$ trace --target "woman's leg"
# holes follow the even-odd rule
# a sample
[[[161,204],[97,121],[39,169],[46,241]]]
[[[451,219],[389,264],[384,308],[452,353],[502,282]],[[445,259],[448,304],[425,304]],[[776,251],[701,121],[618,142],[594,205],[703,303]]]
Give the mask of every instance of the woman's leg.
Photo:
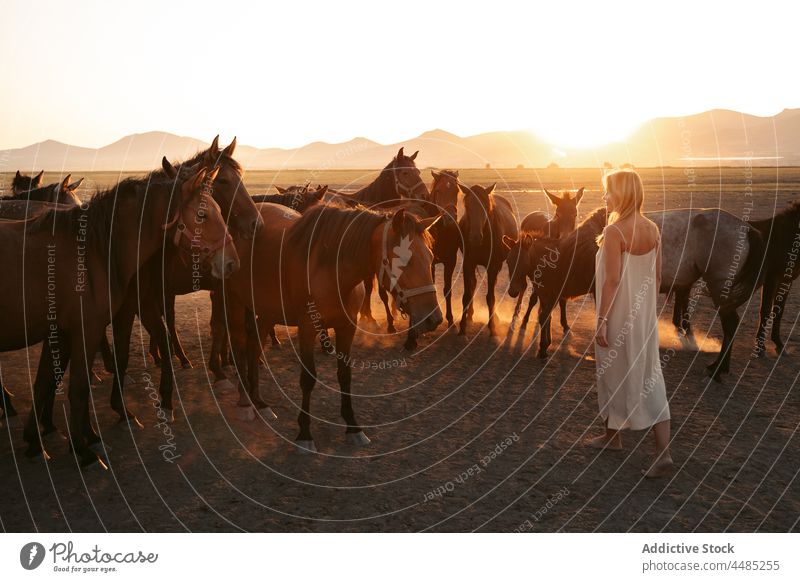
[[[652,478],[665,476],[671,472],[673,462],[669,452],[670,430],[670,421],[666,420],[658,423],[653,426],[653,431],[655,439],[655,456],[649,468],[642,471],[644,476]]]
[[[594,448],[613,450],[622,450],[622,443],[620,431],[609,428],[607,420],[606,421],[606,427],[605,434],[594,438],[588,441],[588,445]]]

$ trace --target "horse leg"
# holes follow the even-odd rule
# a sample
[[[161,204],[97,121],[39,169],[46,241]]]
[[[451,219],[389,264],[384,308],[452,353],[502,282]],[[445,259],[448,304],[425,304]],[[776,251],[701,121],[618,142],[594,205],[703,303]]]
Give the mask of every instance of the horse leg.
[[[452,327],[454,324],[454,319],[452,309],[452,280],[455,267],[455,260],[448,260],[444,262],[444,291],[446,306],[446,318],[449,326]]]
[[[337,353],[341,354],[337,362],[337,378],[340,386],[341,398],[341,414],[346,424],[346,442],[357,445],[364,445],[369,444],[370,440],[364,433],[356,419],[352,405],[351,392],[351,382],[352,370],[350,364],[350,352],[355,331],[354,325],[346,325],[335,328]]]
[[[706,368],[708,374],[716,381],[721,381],[722,374],[729,372],[730,366],[730,359],[734,338],[739,322],[739,318],[738,314],[735,309],[721,309],[719,313],[723,331],[723,338],[721,350],[715,362],[710,365]]]
[[[531,295],[529,299],[527,310],[521,325],[521,329],[525,329],[529,321],[530,316],[533,309],[538,300],[538,295],[534,286],[531,291]]]
[[[114,367],[114,359],[111,347],[109,343],[106,335],[104,334],[102,338],[99,346],[102,357],[104,368],[108,373],[113,373]]]
[[[3,417],[10,419],[18,416],[18,413],[13,405],[11,398],[13,397],[13,394],[8,391],[0,380],[1,397],[0,406],[3,410]]]
[[[316,334],[313,325],[302,325],[299,330],[300,355],[301,365],[300,384],[302,392],[302,400],[301,411],[298,416],[299,433],[296,442],[301,451],[313,452],[317,450],[310,431],[310,402],[312,391],[316,382],[316,374],[313,349]]]
[[[560,318],[560,322],[563,332],[565,335],[570,332],[570,327],[568,323],[567,316],[567,303],[566,299],[562,297],[563,298],[559,298]]]
[[[221,289],[210,292],[211,306],[211,318],[210,322],[211,334],[211,347],[208,366],[215,378],[215,382],[226,380],[227,378],[222,369],[224,364],[222,356],[225,344],[227,344],[227,338],[225,330],[225,307]]]
[[[766,350],[766,327],[770,318],[773,318],[773,337],[775,320],[778,316],[777,311],[781,309],[775,304],[776,294],[776,280],[772,277],[765,277],[761,296],[759,324],[756,336],[756,346],[755,353],[756,357],[763,357]]]
[[[371,301],[373,286],[375,276],[371,275],[364,279],[365,294],[363,302],[359,311],[360,321],[364,321],[371,324],[376,324],[376,321],[372,315],[371,308]]]
[[[469,264],[465,264],[463,269],[464,289],[462,300],[462,316],[460,326],[459,335],[465,335],[467,326],[467,320],[470,319],[470,311],[472,308],[472,304],[476,279],[475,270],[475,265]]]
[[[230,352],[233,366],[236,374],[239,397],[236,406],[236,415],[241,420],[253,420],[255,416],[255,411],[251,397],[253,390],[257,390],[257,384],[255,388],[250,384],[250,380],[258,376],[250,373],[248,367],[248,336],[246,306],[228,295],[226,299],[227,303],[226,316],[227,332],[230,344]]]
[[[101,443],[100,438],[93,430],[89,413],[90,385],[90,379],[89,375],[94,353],[93,351],[100,341],[100,333],[86,326],[78,338],[71,337],[72,364],[70,368],[69,400],[70,408],[70,417],[69,421],[71,446],[81,468],[85,468],[99,462],[105,467],[97,453],[91,450],[90,446]],[[87,353],[86,346],[91,346],[92,354]]]
[[[785,346],[781,338],[780,326],[781,326],[782,317],[788,298],[788,294],[791,288],[792,282],[790,281],[785,289],[785,293],[779,294],[776,296],[774,304],[775,306],[775,313],[772,328],[771,338],[778,354],[783,354]]]
[[[160,366],[162,354],[160,353],[157,340],[152,334],[150,334],[149,347],[149,352],[153,360],[153,362],[156,366]]]
[[[494,311],[495,303],[495,289],[498,273],[498,268],[493,267],[488,269],[488,280],[486,300],[489,315],[488,322],[488,327],[490,336],[496,336],[495,323],[495,315]]]
[[[56,370],[55,361],[58,360],[59,371],[66,369],[69,363],[70,346],[67,336],[59,330],[57,340],[58,350],[54,349],[49,340],[43,342],[36,376],[33,387],[33,399],[30,413],[23,430],[23,439],[28,445],[24,455],[29,458],[33,458],[43,454],[47,458],[42,442],[42,437],[57,431],[53,422],[53,413],[56,387],[62,376]]]
[[[165,298],[164,313],[169,334],[172,350],[178,358],[181,364],[182,368],[187,369],[194,367],[186,354],[177,331],[175,323],[175,295],[167,294]]]
[[[380,298],[384,305],[386,314],[387,322],[387,331],[390,333],[396,333],[396,329],[394,325],[394,318],[392,314],[391,308],[390,310],[388,293],[382,285],[378,285],[378,293]]]
[[[259,363],[262,352],[257,318],[254,312],[246,308],[245,313],[246,351],[247,365],[247,378],[250,389],[250,399],[256,411],[262,414],[266,413],[271,418],[276,418],[270,407],[261,397],[259,383]]]
[[[551,320],[551,316],[554,305],[552,300],[542,301],[540,297],[539,326],[540,324],[540,346],[538,356],[541,359],[547,359],[547,351],[551,343],[551,331],[550,326]]]
[[[151,343],[154,341],[160,354],[160,378],[158,407],[166,415],[168,423],[175,420],[172,398],[174,375],[168,329],[161,312],[159,302],[143,298],[139,309],[139,314],[141,322],[150,335]]]
[[[112,359],[112,370],[113,374],[110,403],[112,409],[120,416],[119,423],[128,426],[143,428],[142,422],[125,406],[124,397],[124,385],[129,362],[131,333],[136,312],[137,291],[136,286],[132,285],[122,305],[115,315],[112,321],[112,328],[114,351]]]

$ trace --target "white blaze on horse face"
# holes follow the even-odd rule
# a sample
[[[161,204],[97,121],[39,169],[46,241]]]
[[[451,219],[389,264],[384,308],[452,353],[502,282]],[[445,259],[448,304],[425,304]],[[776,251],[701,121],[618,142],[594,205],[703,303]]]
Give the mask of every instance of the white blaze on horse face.
[[[392,249],[395,256],[391,261],[390,278],[390,291],[394,289],[397,285],[404,269],[410,261],[412,256],[411,243],[411,237],[407,235],[402,237],[399,244]]]

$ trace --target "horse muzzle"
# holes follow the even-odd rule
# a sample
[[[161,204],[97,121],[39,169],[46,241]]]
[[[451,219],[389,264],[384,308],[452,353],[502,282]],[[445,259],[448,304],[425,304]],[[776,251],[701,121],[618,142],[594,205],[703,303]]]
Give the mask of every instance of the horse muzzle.
[[[235,253],[231,253],[229,249],[219,249],[210,260],[212,276],[218,279],[227,279],[240,269],[240,262],[238,257]]]

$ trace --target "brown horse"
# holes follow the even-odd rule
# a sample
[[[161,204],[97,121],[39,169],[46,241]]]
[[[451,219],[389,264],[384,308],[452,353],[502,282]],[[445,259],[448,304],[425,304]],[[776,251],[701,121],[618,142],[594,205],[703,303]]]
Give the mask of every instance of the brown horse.
[[[80,200],[75,193],[83,181],[82,178],[70,184],[71,175],[67,175],[61,182],[57,182],[44,187],[38,186],[26,189],[23,185],[41,183],[41,173],[33,178],[21,175],[18,171],[12,185],[13,195],[0,197],[0,201],[34,201],[75,206],[80,204]],[[12,206],[6,205],[3,210],[7,213],[0,218],[11,218],[15,213]]]
[[[40,173],[35,176],[22,175],[18,169],[12,182],[12,191],[13,195],[16,195],[40,188],[42,183],[44,170],[40,171]]]
[[[763,285],[760,309],[760,318],[756,341],[756,356],[761,357],[765,354],[766,330],[771,324],[771,339],[778,354],[783,353],[784,347],[780,329],[783,313],[788,301],[788,296],[793,282],[800,274],[800,267],[797,260],[800,253],[800,203],[794,202],[770,219],[751,221],[750,225],[758,230],[766,244],[766,251],[763,268]]]
[[[537,211],[528,214],[521,223],[520,232],[522,237],[528,235],[534,238],[556,239],[565,237],[575,230],[577,215],[577,207],[583,196],[585,188],[580,188],[573,198],[569,192],[565,192],[562,197],[551,193],[545,189],[545,193],[557,210],[551,219],[547,214]],[[538,300],[535,286],[530,296],[527,309],[521,325],[523,329],[527,326],[532,310]],[[566,300],[562,298],[559,300],[561,329],[567,334],[570,329],[567,319],[566,308]],[[524,288],[516,305],[513,318],[517,318],[519,313],[524,294]],[[510,250],[515,241],[511,239],[505,241],[507,246]]]
[[[341,410],[348,440],[360,445],[369,442],[355,418],[350,395],[351,373],[350,351],[356,328],[355,317],[363,299],[363,280],[378,271],[380,284],[392,294],[401,310],[408,314],[412,326],[422,331],[435,329],[442,319],[431,278],[432,255],[427,230],[437,219],[420,221],[400,210],[391,217],[365,209],[343,209],[324,205],[315,207],[303,215],[273,204],[262,204],[260,209],[266,226],[243,255],[243,268],[224,283],[229,332],[234,360],[240,379],[240,396],[238,405],[243,412],[269,408],[258,392],[258,359],[260,352],[257,331],[279,323],[297,327],[301,368],[302,409],[298,418],[300,429],[296,444],[303,450],[316,451],[310,428],[310,398],[316,379],[314,348],[318,335],[337,357],[337,374],[342,395]],[[328,331],[335,329],[335,348],[330,342]]]
[[[505,236],[516,239],[518,235],[518,228],[511,205],[505,198],[494,194],[496,184],[486,187],[475,185],[471,187],[459,184],[464,196],[465,212],[459,223],[459,229],[463,237],[463,262],[464,292],[462,302],[462,315],[460,324],[459,335],[466,334],[467,322],[472,316],[472,303],[476,285],[476,270],[479,265],[486,267],[488,285],[486,300],[489,313],[488,327],[491,336],[496,335],[494,318],[495,288],[498,274],[509,250],[503,242]]]
[[[100,441],[89,421],[89,372],[96,347],[112,316],[124,301],[126,289],[143,263],[160,249],[166,236],[181,246],[196,239],[201,245],[213,245],[227,231],[216,204],[203,191],[207,172],[203,169],[182,184],[175,180],[127,179],[110,189],[96,194],[89,202],[75,208],[48,211],[31,220],[0,222],[1,247],[5,249],[0,264],[6,274],[0,282],[0,296],[5,297],[0,310],[4,325],[0,331],[0,351],[17,350],[46,340],[34,389],[32,410],[23,435],[28,445],[26,456],[38,456],[43,450],[38,426],[43,415],[51,413],[57,379],[52,368],[52,342],[60,343],[61,358],[72,360],[69,391],[71,445],[82,467],[99,460],[89,445]],[[210,259],[216,273],[230,272],[234,257],[217,251]]]
[[[328,190],[327,186],[320,186],[314,190],[309,190],[309,185],[302,186],[292,186],[287,189],[276,187],[280,193],[274,194],[256,195],[252,196],[254,203],[262,203],[264,202],[278,204],[292,209],[302,214],[310,208],[320,203],[325,196]]]
[[[205,269],[195,256],[189,262],[173,249],[167,248],[147,261],[132,284],[125,302],[114,319],[114,340],[116,361],[111,406],[120,416],[120,420],[138,424],[138,419],[124,406],[123,384],[128,364],[130,339],[134,318],[137,313],[151,337],[151,354],[158,358],[161,369],[160,393],[162,407],[171,418],[175,418],[172,403],[173,375],[170,346],[174,346],[185,368],[192,365],[183,351],[174,325],[174,296],[201,290],[211,290],[213,294],[219,292],[219,277]],[[223,150],[219,149],[217,136],[209,148],[175,168],[164,159],[162,171],[154,173],[161,176],[174,172],[185,172],[197,167],[211,168],[219,174],[213,184],[213,198],[219,206],[231,232],[237,235],[239,244],[248,244],[256,232],[262,228],[263,222],[243,182],[242,167],[231,157],[237,144],[235,139]],[[231,253],[236,255],[235,245],[227,245]]]
[[[444,290],[448,325],[452,326],[454,321],[452,310],[452,277],[457,261],[457,254],[462,242],[462,236],[458,226],[457,215],[457,206],[459,190],[458,181],[458,171],[444,170],[440,172],[430,171],[434,179],[428,198],[422,200],[410,199],[399,202],[393,201],[390,206],[380,209],[386,212],[394,212],[402,208],[421,219],[439,216],[443,217],[429,229],[433,243],[432,248],[434,255],[434,270],[431,277],[435,280],[435,266],[441,262],[444,266]],[[389,305],[388,294],[381,288],[379,294],[385,309],[387,320],[388,333],[397,333],[394,324],[394,315]],[[405,345],[406,349],[413,350],[416,346],[416,334],[410,329]],[[365,282],[366,296],[370,297],[374,281],[368,278]]]

